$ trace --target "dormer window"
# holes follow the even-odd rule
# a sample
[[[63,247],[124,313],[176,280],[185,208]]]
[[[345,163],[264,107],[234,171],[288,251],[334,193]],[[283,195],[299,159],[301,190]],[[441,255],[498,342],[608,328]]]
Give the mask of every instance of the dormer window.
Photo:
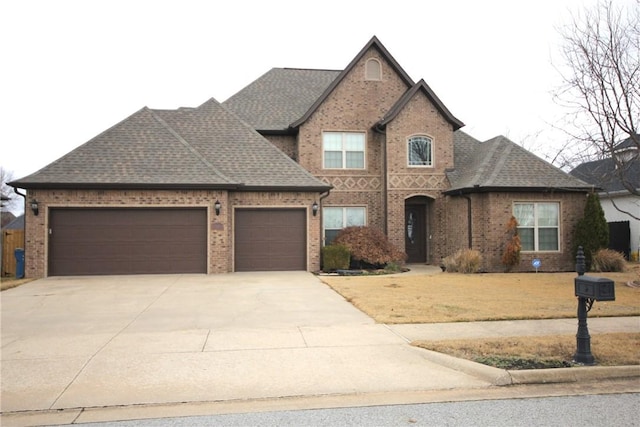
[[[365,68],[365,80],[374,80],[378,81],[381,80],[381,65],[378,59],[372,58],[366,61]]]

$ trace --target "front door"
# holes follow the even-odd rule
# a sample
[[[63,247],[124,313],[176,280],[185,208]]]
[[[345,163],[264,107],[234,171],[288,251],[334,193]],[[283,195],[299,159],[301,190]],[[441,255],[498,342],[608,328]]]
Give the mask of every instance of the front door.
[[[426,258],[425,205],[405,205],[405,251],[408,256],[407,263],[422,263],[426,262]]]

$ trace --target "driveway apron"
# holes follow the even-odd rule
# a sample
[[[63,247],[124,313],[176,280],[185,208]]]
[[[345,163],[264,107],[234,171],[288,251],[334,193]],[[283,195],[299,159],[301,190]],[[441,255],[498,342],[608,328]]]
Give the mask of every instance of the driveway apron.
[[[47,278],[5,291],[0,295],[2,344],[1,361],[1,412],[126,405],[273,398],[292,396],[410,391],[490,386],[487,382],[428,361],[423,350],[412,347],[402,338],[384,325],[377,324],[312,275],[305,272],[271,272],[213,275],[163,275]]]

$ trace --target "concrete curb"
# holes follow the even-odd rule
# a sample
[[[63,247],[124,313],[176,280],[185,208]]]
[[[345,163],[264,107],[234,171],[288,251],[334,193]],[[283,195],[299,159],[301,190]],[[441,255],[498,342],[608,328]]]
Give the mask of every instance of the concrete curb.
[[[507,371],[512,379],[512,384],[530,384],[553,383],[567,383],[585,381],[626,378],[635,378],[640,377],[640,365],[631,365],[629,366],[599,366],[563,368],[528,370],[515,370]]]
[[[430,361],[484,380],[496,386],[520,385],[525,384],[568,383],[586,381],[640,377],[640,365],[618,366],[599,366],[521,370],[504,370],[468,360],[429,350],[423,349],[426,358]]]
[[[481,379],[497,386],[512,385],[512,380],[508,371],[464,359],[454,357],[446,354],[424,349],[422,349],[426,358],[430,361]]]

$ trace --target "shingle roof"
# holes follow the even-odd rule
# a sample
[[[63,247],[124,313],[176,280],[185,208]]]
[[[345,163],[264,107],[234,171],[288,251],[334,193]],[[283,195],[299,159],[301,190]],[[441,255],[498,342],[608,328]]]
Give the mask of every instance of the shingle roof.
[[[302,117],[340,73],[339,71],[281,68],[274,68],[222,103],[258,131],[278,131],[287,130],[292,123]]]
[[[622,177],[630,184],[636,188],[640,188],[640,159],[637,158],[633,161],[626,163],[624,172],[620,175],[612,158],[583,163],[570,172],[571,175],[602,189],[609,193],[615,192],[628,191],[621,178]]]
[[[588,191],[592,186],[562,171],[504,137],[500,136],[484,142],[480,142],[461,131],[455,131],[454,136],[454,159],[455,169],[447,172],[447,176],[451,184],[451,188],[444,193],[448,194],[466,192],[491,191],[543,191],[547,190],[560,191]]]
[[[212,99],[196,108],[173,110],[152,110],[146,107],[59,159],[37,172],[9,184],[19,188],[92,187],[104,188],[157,187],[248,189],[294,189],[304,191],[325,191],[330,187],[310,174],[222,105]]]
[[[422,78],[421,80],[408,90],[405,93],[375,126],[381,129],[394,119],[404,108],[417,92],[422,91],[436,107],[445,118],[453,127],[454,131],[464,126],[464,123],[455,117],[442,102]]]

